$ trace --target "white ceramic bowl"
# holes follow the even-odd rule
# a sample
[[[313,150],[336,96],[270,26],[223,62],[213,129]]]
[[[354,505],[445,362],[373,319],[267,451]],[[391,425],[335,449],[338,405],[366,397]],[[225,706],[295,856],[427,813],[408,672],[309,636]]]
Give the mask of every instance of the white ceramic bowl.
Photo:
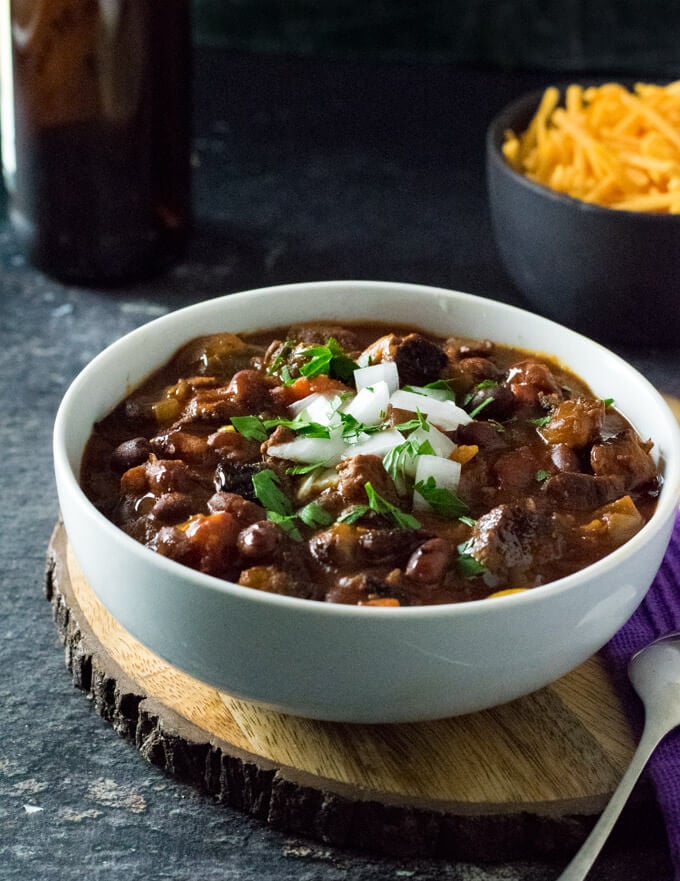
[[[120,339],[95,358],[73,382],[58,411],[54,434],[55,471],[62,514],[73,550],[99,599],[137,639],[178,668],[226,692],[286,712],[314,718],[354,722],[415,721],[471,712],[507,701],[542,687],[577,666],[601,647],[627,620],[646,593],[667,547],[680,492],[680,431],[670,411],[652,386],[628,364],[594,342],[538,316],[493,301],[434,288],[381,282],[322,282],[257,290],[207,301],[159,318]],[[664,471],[664,484],[654,517],[632,540],[609,556],[577,574],[521,594],[462,604],[427,607],[375,608],[327,604],[255,591],[202,574],[152,552],[109,523],[86,498],[78,483],[81,456],[92,427],[134,387],[192,337],[221,330],[238,332],[315,319],[350,320],[378,319],[411,324],[436,333],[490,338],[513,346],[550,353],[579,373],[600,397],[613,397],[644,438],[651,437]]]

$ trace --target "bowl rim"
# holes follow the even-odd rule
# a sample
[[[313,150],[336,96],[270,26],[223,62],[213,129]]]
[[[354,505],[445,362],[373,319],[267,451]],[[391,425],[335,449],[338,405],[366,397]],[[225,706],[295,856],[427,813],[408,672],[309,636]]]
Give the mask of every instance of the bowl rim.
[[[509,129],[515,130],[514,122],[526,115],[530,117],[538,105],[546,88],[526,92],[512,100],[497,112],[488,125],[486,135],[487,167],[490,163],[499,171],[528,191],[564,207],[574,209],[587,215],[600,216],[617,223],[629,222],[633,217],[644,223],[664,223],[670,225],[680,223],[680,214],[675,214],[614,208],[590,202],[553,189],[546,185],[533,180],[512,167],[505,158],[501,149],[504,132]],[[574,81],[554,83],[562,96],[567,85]],[[590,81],[585,86],[607,83],[614,81],[610,78]]]
[[[477,615],[482,610],[507,609],[546,602],[551,596],[569,591],[622,565],[658,534],[678,510],[680,499],[680,427],[660,393],[639,371],[618,355],[599,343],[550,319],[501,301],[460,291],[425,285],[388,281],[357,280],[347,280],[292,283],[242,291],[200,301],[172,311],[143,324],[113,341],[91,359],[72,381],[63,397],[56,414],[53,432],[53,456],[58,488],[71,494],[71,498],[83,514],[103,530],[105,536],[145,564],[176,578],[181,575],[191,589],[227,595],[242,602],[279,606],[306,615],[329,615],[335,618],[395,621]],[[661,410],[671,443],[671,459],[665,461],[666,474],[654,514],[641,530],[627,542],[603,558],[572,574],[518,593],[463,602],[391,608],[337,604],[255,590],[193,569],[159,554],[135,540],[105,517],[86,496],[69,461],[66,436],[69,418],[77,403],[80,390],[107,360],[136,336],[161,329],[165,323],[178,322],[189,313],[216,308],[222,303],[230,302],[238,304],[256,297],[282,297],[291,291],[309,292],[332,288],[354,290],[358,288],[390,289],[397,293],[434,295],[510,311],[520,317],[528,314],[546,327],[556,327],[559,332],[584,342],[604,354],[619,368],[635,375]],[[128,386],[121,394],[120,401],[133,389]],[[161,360],[158,367],[171,357],[172,353]],[[187,335],[186,342],[198,334]]]

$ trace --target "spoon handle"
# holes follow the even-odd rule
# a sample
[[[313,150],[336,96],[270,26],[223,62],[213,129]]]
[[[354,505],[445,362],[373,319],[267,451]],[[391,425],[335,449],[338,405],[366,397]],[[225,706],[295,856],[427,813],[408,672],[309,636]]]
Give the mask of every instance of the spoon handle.
[[[556,881],[583,881],[596,859],[614,825],[649,758],[663,736],[657,725],[646,724],[641,738],[628,768],[596,824],[579,850]]]

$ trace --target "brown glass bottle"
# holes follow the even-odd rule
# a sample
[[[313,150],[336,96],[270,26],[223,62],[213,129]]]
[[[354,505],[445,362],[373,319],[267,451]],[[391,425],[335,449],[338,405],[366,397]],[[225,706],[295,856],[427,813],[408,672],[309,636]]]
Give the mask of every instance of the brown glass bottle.
[[[48,273],[65,281],[86,284],[117,284],[148,276],[172,262],[183,250],[190,222],[190,0],[9,0],[9,20],[3,21],[2,48],[3,81],[2,110],[3,165],[9,197],[10,218],[31,262]]]

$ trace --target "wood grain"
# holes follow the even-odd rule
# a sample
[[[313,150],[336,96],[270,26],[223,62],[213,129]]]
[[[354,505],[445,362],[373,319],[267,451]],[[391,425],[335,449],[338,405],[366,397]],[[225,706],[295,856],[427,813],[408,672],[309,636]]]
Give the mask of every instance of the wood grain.
[[[466,859],[504,859],[525,855],[567,853],[581,841],[620,778],[633,752],[630,728],[600,659],[596,657],[548,688],[504,706],[463,717],[404,725],[357,725],[318,722],[277,714],[220,692],[176,670],[137,642],[99,603],[70,549],[63,528],[58,526],[51,541],[48,589],[75,683],[93,696],[96,708],[151,761],[220,801],[255,815],[277,829],[307,835],[327,843],[360,847],[384,853],[445,856]],[[661,827],[648,791],[642,788],[620,827],[619,836],[625,839],[627,828],[657,836]]]

